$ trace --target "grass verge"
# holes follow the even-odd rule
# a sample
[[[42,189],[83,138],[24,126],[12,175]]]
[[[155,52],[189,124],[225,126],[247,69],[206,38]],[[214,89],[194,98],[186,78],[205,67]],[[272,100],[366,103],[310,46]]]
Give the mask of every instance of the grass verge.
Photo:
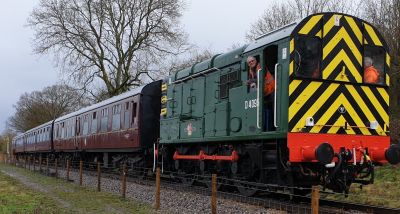
[[[15,179],[0,172],[0,212],[5,214],[10,213],[61,213],[66,211],[59,208],[56,203],[52,198],[48,197],[41,193],[37,193],[30,189],[28,189],[23,185],[15,180]]]
[[[45,194],[49,201],[44,200],[44,202],[38,202],[35,204],[43,204],[45,205],[38,208],[43,209],[49,209],[47,210],[40,210],[40,213],[142,213],[144,214],[153,212],[150,206],[130,199],[124,199],[115,194],[103,192],[97,192],[95,189],[82,187],[76,184],[67,182],[65,180],[44,176],[38,173],[19,168],[4,165],[0,165],[0,170],[8,171],[12,171],[17,174],[26,178],[30,182],[40,186],[40,188],[44,188],[46,192]],[[36,207],[26,211],[22,211],[22,213],[34,213],[37,206]],[[15,181],[12,184],[22,185]],[[53,212],[52,208],[56,208],[56,212]],[[8,198],[6,194],[4,198]],[[22,188],[23,192],[26,190]],[[56,206],[54,202],[54,201],[56,201]]]
[[[345,198],[344,196],[331,196],[328,198],[339,200],[349,201],[354,202],[373,205],[389,207],[396,208],[400,208],[400,166],[387,165],[382,167],[376,167],[374,184],[363,186],[362,190],[359,185],[355,184],[351,186],[349,197]]]

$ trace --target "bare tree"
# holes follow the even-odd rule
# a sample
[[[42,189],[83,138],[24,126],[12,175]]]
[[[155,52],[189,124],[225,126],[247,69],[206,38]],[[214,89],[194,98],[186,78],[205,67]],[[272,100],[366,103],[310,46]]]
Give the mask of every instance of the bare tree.
[[[311,14],[322,12],[334,11],[344,13],[351,13],[353,14],[358,11],[356,10],[360,4],[359,0],[348,1],[346,0],[301,0],[289,0],[285,1],[276,2],[265,10],[262,16],[251,26],[251,30],[246,34],[246,38],[250,41],[280,27],[291,23],[297,20],[305,17]]]
[[[265,10],[263,14],[256,22],[251,25],[250,31],[246,33],[246,39],[250,41],[271,31],[280,27],[288,24],[296,20],[297,15],[294,11],[289,8],[289,4],[286,2],[279,2],[274,4],[270,7]]]
[[[399,93],[400,87],[399,83],[400,81],[400,10],[400,0],[365,0],[363,9],[364,13],[364,18],[373,24],[383,36],[389,47],[391,59],[391,75],[390,100],[390,114],[391,118],[390,123],[391,139],[395,142],[399,142],[400,129],[399,125],[400,119],[400,97]]]
[[[0,137],[0,153],[7,154],[5,153],[10,152],[11,155],[12,150],[12,146],[11,144],[12,140],[16,135],[16,133],[12,130],[7,127],[1,134]]]
[[[166,66],[168,66],[167,71],[168,69],[169,73],[174,73],[185,68],[191,67],[195,64],[206,60],[209,59],[216,54],[216,53],[209,48],[203,49],[202,50],[197,48],[198,47],[192,47],[191,49],[185,57],[181,58],[175,58]]]
[[[393,75],[398,75],[400,72],[400,15],[400,0],[380,0],[376,1],[368,0],[364,2],[364,13],[365,19],[372,23],[379,31],[383,36],[389,47],[392,58],[391,62],[392,66]]]
[[[84,89],[91,90],[93,83],[100,79],[109,97],[119,94],[139,85],[147,79],[153,79],[155,67],[168,55],[180,53],[185,46],[186,36],[180,28],[179,23],[182,7],[180,0],[40,0],[39,6],[33,10],[27,24],[35,30],[34,45],[34,52],[42,55],[53,51],[56,55],[57,63],[63,73]]]
[[[70,87],[65,85],[56,85],[48,87],[41,91],[35,91],[31,93],[22,94],[19,100],[14,106],[16,111],[15,115],[10,118],[8,122],[10,127],[20,132],[24,132],[32,128],[56,118],[60,116],[78,109],[87,104],[85,99],[76,91]]]
[[[291,0],[290,2],[291,10],[295,11],[296,13],[297,18],[302,18],[308,16],[308,15],[324,11],[325,11],[329,8],[327,8],[329,0],[325,0]]]

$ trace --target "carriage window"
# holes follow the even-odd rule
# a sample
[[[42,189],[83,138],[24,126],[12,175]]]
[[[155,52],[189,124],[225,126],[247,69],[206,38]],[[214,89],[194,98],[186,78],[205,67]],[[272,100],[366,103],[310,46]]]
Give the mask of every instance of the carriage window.
[[[295,60],[295,71],[296,76],[300,77],[311,78],[321,78],[320,66],[321,52],[321,40],[317,37],[311,37],[299,36],[296,43],[295,56],[294,54]]]
[[[74,121],[76,120],[72,119],[74,120],[71,120],[71,137],[74,137],[75,135],[75,125]]]
[[[86,134],[87,136],[89,131],[88,120],[88,115],[86,115],[84,116],[83,129],[83,133],[84,137]]]
[[[91,133],[96,133],[97,131],[97,117],[96,112],[93,112],[92,117],[91,129]]]
[[[57,139],[58,139],[59,133],[59,124],[57,124],[56,127],[55,131],[55,135],[54,138]]]
[[[100,123],[101,121],[100,127],[101,125],[100,130],[102,132],[106,132],[107,130],[108,114],[108,109],[106,108],[104,109],[102,109],[101,114],[102,118],[101,116],[101,120]]]
[[[129,122],[130,118],[129,106],[129,102],[126,102],[125,106],[124,119],[124,129],[128,129],[129,128],[130,120]]]
[[[121,105],[119,104],[114,106],[113,106],[112,110],[113,114],[112,119],[112,130],[118,130],[120,129],[121,111]]]
[[[76,121],[76,133],[78,136],[81,135],[81,129],[80,131],[81,126],[80,121],[81,120],[79,116]]]
[[[70,127],[69,129],[70,125],[70,122],[68,121],[64,122],[66,123],[65,128],[65,138],[69,138],[70,136]]]
[[[373,84],[381,84],[385,83],[385,72],[384,68],[385,62],[385,51],[382,47],[370,46],[365,46],[364,49],[363,70],[364,68],[363,75],[363,81],[364,83]]]
[[[73,121],[72,120],[68,120],[70,121],[67,121],[67,127],[66,128],[67,132],[66,130],[67,134],[67,138],[69,138],[73,135],[71,134]]]
[[[57,135],[58,139],[61,139],[62,128],[61,124],[62,126],[61,122],[58,126],[58,137]]]
[[[137,103],[135,102],[133,102],[132,113],[133,111],[132,118],[132,124],[134,121],[135,116],[136,118],[137,112]]]
[[[62,129],[61,127],[61,137],[62,139],[66,138],[65,128],[65,124],[64,121],[61,125]]]

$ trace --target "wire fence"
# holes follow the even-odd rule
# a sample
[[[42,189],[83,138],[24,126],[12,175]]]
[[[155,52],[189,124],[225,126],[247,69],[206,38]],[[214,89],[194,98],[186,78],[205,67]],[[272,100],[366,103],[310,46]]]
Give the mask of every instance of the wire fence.
[[[319,197],[336,196],[344,197],[344,194],[320,190],[319,187],[309,188],[285,186],[273,184],[267,184],[252,182],[210,174],[183,174],[165,170],[161,173],[158,167],[154,172],[152,168],[147,168],[123,165],[117,166],[104,166],[104,164],[99,162],[90,162],[26,157],[18,160],[14,159],[6,159],[5,163],[14,165],[47,175],[72,181],[72,176],[82,187],[85,181],[85,176],[97,177],[97,190],[102,192],[102,179],[110,179],[119,180],[120,193],[122,197],[126,197],[127,186],[127,182],[132,182],[143,185],[155,186],[155,209],[160,209],[160,195],[161,189],[179,191],[186,191],[207,196],[212,196],[210,205],[212,213],[216,213],[217,199],[226,199],[288,212],[293,213],[345,213],[345,210],[319,207]],[[398,199],[375,197],[379,200],[387,200],[398,201]],[[239,193],[248,192],[249,194],[256,193],[255,196],[250,197]],[[348,197],[352,197],[352,193],[348,193]],[[242,187],[241,191],[237,190]],[[375,196],[367,196],[371,198]],[[354,197],[361,197],[357,195]]]

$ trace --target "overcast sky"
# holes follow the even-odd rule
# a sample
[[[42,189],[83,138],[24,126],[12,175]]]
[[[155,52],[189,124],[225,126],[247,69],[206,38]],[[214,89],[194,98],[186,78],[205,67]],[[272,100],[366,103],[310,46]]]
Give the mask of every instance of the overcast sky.
[[[37,56],[32,53],[32,44],[33,32],[30,28],[26,27],[27,18],[34,7],[38,4],[39,0],[27,0],[23,1],[3,0],[0,9],[0,72],[1,76],[0,93],[0,133],[5,127],[5,123],[8,118],[14,114],[13,104],[17,102],[20,95],[26,92],[31,92],[55,84],[60,81],[57,69],[54,66],[51,56]],[[234,44],[245,44],[245,33],[249,30],[251,25],[260,17],[270,1],[264,0],[251,0],[243,1],[221,0],[186,0],[186,8],[183,15],[181,23],[186,31],[189,35],[189,40],[201,48],[208,48],[218,52],[224,52]]]

